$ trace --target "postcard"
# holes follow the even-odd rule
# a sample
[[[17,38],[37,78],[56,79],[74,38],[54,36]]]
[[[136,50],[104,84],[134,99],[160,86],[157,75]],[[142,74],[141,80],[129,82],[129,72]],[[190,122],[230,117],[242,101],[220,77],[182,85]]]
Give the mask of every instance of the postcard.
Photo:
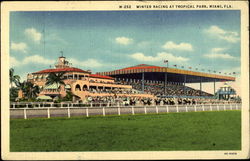
[[[1,154],[4,160],[128,160],[209,159],[244,159],[249,158],[249,25],[248,1],[81,1],[57,1],[55,2],[3,2],[1,6],[1,122],[2,135]]]

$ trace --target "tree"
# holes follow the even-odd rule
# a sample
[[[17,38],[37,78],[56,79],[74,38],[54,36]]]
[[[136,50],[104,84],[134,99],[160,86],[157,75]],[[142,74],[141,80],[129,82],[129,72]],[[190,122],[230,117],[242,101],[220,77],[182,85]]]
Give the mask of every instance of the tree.
[[[38,94],[40,91],[39,86],[32,84],[34,83],[24,81],[23,82],[19,82],[17,83],[17,87],[18,89],[23,91],[25,97],[30,98],[35,98]]]
[[[11,87],[10,90],[10,101],[15,101],[18,96],[18,89],[15,87]]]
[[[50,73],[47,78],[46,85],[50,85],[56,83],[58,88],[59,87],[61,86],[59,85],[65,85],[64,81],[62,80],[64,79],[63,76],[65,72],[61,72],[57,73]]]
[[[26,90],[25,93],[28,98],[33,98],[37,97],[37,96],[40,91],[39,86],[35,85],[34,84],[30,82],[26,82],[26,88],[25,86]]]
[[[11,88],[13,87],[13,83],[15,83],[15,86],[20,80],[20,76],[19,75],[15,75],[14,73],[14,69],[12,68],[10,68],[9,71],[9,76]]]

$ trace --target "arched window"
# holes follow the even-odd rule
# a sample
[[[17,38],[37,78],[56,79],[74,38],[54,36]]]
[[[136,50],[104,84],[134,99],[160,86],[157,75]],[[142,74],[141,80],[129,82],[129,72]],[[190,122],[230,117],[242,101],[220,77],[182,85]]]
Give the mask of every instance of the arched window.
[[[75,87],[75,91],[81,91],[81,88],[79,84],[78,83]]]
[[[88,89],[87,85],[83,85],[83,86],[82,90],[85,91],[89,90]]]

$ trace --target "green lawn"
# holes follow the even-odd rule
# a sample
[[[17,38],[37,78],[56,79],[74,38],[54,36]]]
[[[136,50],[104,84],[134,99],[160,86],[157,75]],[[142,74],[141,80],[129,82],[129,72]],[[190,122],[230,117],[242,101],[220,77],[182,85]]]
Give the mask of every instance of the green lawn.
[[[221,111],[219,112],[200,112],[178,113],[159,114],[127,116],[118,116],[70,118],[33,119],[12,119],[10,122],[10,151],[67,151],[135,151],[186,150],[241,150],[241,111]]]

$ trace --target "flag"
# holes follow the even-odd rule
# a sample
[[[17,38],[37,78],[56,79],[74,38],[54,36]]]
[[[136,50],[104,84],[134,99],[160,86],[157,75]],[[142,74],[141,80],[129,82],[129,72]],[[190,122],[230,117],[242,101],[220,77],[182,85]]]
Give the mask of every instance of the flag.
[[[168,63],[168,60],[164,60],[164,63]]]

